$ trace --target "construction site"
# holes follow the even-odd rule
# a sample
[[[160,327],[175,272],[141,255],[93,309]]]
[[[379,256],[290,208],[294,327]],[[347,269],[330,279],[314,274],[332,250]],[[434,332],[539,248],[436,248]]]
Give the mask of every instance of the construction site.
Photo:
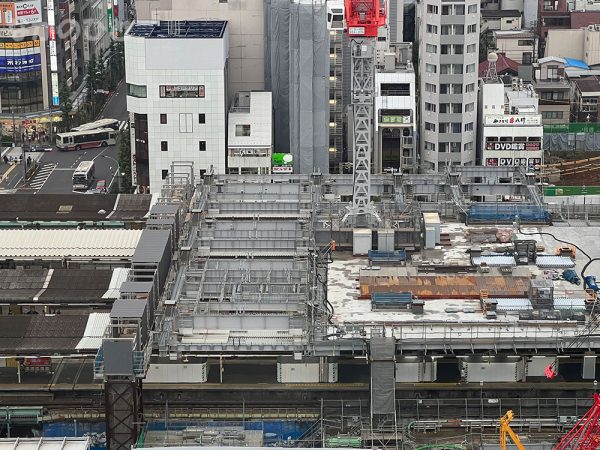
[[[102,237],[104,243],[61,252],[45,222],[36,220],[36,230],[14,229],[0,255],[4,262],[5,298],[22,298],[7,310],[38,307],[41,316],[0,317],[2,353],[0,413],[4,436],[91,436],[100,447],[115,449],[192,445],[415,448],[498,448],[502,417],[512,410],[511,428],[526,448],[596,448],[579,446],[554,447],[569,432],[598,436],[584,415],[597,412],[596,391],[598,335],[596,278],[600,224],[591,208],[587,218],[568,223],[550,211],[530,175],[521,168],[463,167],[435,175],[377,175],[370,182],[376,223],[366,228],[345,224],[353,185],[352,175],[209,175],[194,181],[192,168],[182,163],[173,166],[164,188],[135,217],[143,217],[143,229],[77,230],[69,233]],[[59,295],[60,284],[68,283],[69,274],[89,279],[86,297],[73,291],[71,298]],[[9,280],[15,272],[34,283],[28,288]],[[492,195],[521,201],[489,201]]]

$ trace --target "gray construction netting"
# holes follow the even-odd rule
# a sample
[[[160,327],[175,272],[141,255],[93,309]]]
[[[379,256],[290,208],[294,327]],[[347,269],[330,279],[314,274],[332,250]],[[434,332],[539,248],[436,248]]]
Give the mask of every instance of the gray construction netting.
[[[394,338],[381,338],[373,337],[370,341],[371,379],[371,409],[373,414],[395,414],[395,346],[396,342]]]
[[[328,173],[329,163],[328,151],[329,135],[329,36],[327,28],[327,10],[325,0],[265,0],[265,34],[267,38],[265,48],[265,89],[272,91],[274,114],[274,150],[278,152],[290,152],[294,158],[294,173],[310,173],[314,170],[319,170],[323,173]]]
[[[544,133],[543,148],[546,151],[566,151],[570,150],[581,151],[600,151],[600,133]]]

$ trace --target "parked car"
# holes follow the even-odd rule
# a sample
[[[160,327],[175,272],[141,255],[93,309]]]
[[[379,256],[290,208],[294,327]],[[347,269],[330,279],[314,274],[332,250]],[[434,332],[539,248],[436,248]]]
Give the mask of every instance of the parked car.
[[[96,186],[95,190],[98,192],[105,193],[107,192],[106,182],[107,181],[103,179],[99,179],[96,184]]]
[[[53,150],[52,146],[47,144],[33,144],[28,151],[33,152],[49,152]]]

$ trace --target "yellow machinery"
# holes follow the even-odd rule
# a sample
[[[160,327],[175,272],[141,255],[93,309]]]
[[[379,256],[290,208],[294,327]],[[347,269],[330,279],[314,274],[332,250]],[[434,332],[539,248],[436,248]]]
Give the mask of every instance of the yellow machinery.
[[[518,437],[511,428],[509,424],[512,420],[514,416],[512,410],[509,410],[500,420],[500,450],[506,450],[507,440],[507,433],[519,450],[525,450]]]

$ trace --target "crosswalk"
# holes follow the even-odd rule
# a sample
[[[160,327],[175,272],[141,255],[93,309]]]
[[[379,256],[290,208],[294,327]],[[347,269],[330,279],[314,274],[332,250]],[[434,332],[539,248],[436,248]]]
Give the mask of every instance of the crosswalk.
[[[123,131],[123,130],[127,129],[128,125],[128,121],[121,121],[119,125],[119,131]]]
[[[41,165],[41,166],[36,174],[29,184],[29,187],[33,189],[38,190],[42,188],[58,164],[50,163]]]

